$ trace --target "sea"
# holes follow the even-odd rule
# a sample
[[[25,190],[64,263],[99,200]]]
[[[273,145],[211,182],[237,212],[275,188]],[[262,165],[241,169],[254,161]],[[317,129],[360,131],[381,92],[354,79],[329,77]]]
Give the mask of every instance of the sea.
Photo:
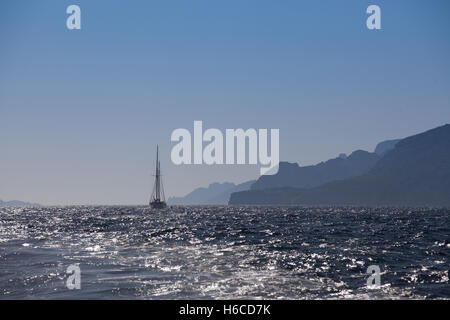
[[[176,206],[161,210],[153,210],[144,206],[70,206],[66,207],[0,207],[0,299],[450,299],[449,273],[450,257],[450,209],[440,208],[288,207],[217,206]]]

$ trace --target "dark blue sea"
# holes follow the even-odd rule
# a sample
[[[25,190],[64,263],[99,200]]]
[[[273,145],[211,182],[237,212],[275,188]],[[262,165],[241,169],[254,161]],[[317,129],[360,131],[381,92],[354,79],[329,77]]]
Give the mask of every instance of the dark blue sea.
[[[450,209],[254,207],[172,207],[162,211],[153,211],[146,207],[74,206],[60,207],[0,208],[0,299],[449,299],[450,217]],[[367,287],[367,268],[372,265],[380,266],[379,287]],[[66,270],[72,265],[78,266],[80,289],[68,289],[67,283],[71,273]]]

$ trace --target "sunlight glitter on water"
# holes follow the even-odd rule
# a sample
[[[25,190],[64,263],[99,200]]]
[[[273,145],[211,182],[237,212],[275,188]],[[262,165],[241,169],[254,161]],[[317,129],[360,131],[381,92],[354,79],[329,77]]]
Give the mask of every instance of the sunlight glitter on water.
[[[152,211],[144,207],[46,207],[40,208],[0,208],[0,298],[33,298],[101,299],[105,298],[172,299],[242,299],[367,299],[450,298],[448,273],[449,257],[450,211],[445,209],[353,208],[237,207],[173,207],[161,212]],[[81,267],[81,290],[68,290],[65,283],[68,276],[66,268],[74,263]],[[368,265],[380,265],[382,286],[377,290],[369,290],[366,286]]]

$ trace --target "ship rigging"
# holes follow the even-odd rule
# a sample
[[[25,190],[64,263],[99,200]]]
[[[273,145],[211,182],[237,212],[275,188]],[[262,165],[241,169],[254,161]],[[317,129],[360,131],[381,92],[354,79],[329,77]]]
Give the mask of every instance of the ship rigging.
[[[160,166],[159,155],[159,147],[157,146],[156,168],[155,178],[155,182],[154,186],[149,205],[151,206],[151,208],[157,209],[161,209],[166,207],[167,205],[165,201],[165,197],[164,192],[161,176]]]

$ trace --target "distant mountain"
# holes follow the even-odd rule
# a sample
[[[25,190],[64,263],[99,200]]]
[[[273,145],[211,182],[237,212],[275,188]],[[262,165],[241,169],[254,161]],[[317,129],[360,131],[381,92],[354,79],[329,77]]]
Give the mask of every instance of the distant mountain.
[[[382,156],[389,151],[392,150],[401,139],[397,139],[393,140],[389,140],[381,142],[377,145],[374,151],[374,153],[375,153],[381,157]]]
[[[229,201],[230,197],[231,194],[235,192],[245,191],[250,189],[251,185],[255,183],[255,180],[251,180],[234,186],[234,187],[223,192],[214,197],[210,198],[209,203],[212,204],[222,204],[227,205]]]
[[[16,207],[25,206],[40,206],[39,204],[35,203],[31,203],[20,201],[15,200],[9,201],[4,201],[0,200],[0,207],[3,206],[12,206]]]
[[[210,184],[207,188],[200,188],[196,189],[190,193],[183,197],[171,197],[167,200],[169,205],[224,205],[228,204],[231,193],[240,191],[249,190],[250,186],[256,181],[252,180],[237,185],[233,183],[214,183]]]
[[[387,205],[410,206],[450,206],[450,126],[449,124],[398,141],[394,148],[385,154],[369,172],[360,176],[344,180],[331,182],[315,188],[282,188],[267,190],[255,190],[233,193],[230,199],[230,204],[288,204],[311,205]]]
[[[272,175],[268,175],[262,176],[251,186],[251,190],[260,190],[264,189],[285,187],[308,188],[315,187],[333,181],[340,180],[361,175],[369,171],[381,157],[375,153],[370,153],[366,151],[358,150],[347,157],[344,153],[338,157],[316,165],[300,167],[297,163],[280,162],[278,174]]]

